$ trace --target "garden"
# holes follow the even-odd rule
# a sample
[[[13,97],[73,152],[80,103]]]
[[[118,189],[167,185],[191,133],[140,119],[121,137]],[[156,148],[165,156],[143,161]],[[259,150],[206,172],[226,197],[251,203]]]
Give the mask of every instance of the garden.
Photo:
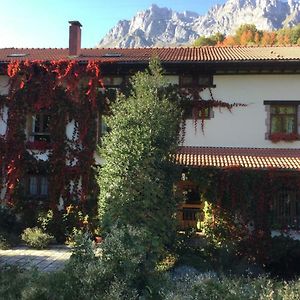
[[[152,60],[147,71],[134,75],[131,80],[131,93],[119,94],[106,119],[110,131],[103,138],[98,150],[105,163],[102,167],[93,170],[96,186],[89,195],[85,193],[84,210],[79,203],[68,203],[63,210],[57,210],[54,206],[31,213],[20,215],[21,205],[2,207],[0,211],[0,248],[9,248],[22,242],[31,247],[42,249],[53,243],[68,243],[73,249],[72,257],[62,270],[46,273],[33,269],[29,270],[7,265],[0,269],[0,299],[168,299],[300,299],[300,268],[298,262],[300,258],[300,242],[285,235],[272,237],[263,225],[252,234],[241,220],[237,220],[231,210],[216,211],[213,205],[206,203],[201,229],[193,228],[182,231],[178,230],[176,215],[178,203],[183,200],[174,192],[174,182],[178,182],[182,175],[182,169],[171,162],[170,153],[174,153],[180,139],[179,133],[182,128],[182,106],[178,96],[164,80],[159,62]],[[204,172],[200,177],[211,181],[212,173]],[[81,170],[79,175],[90,177]]]

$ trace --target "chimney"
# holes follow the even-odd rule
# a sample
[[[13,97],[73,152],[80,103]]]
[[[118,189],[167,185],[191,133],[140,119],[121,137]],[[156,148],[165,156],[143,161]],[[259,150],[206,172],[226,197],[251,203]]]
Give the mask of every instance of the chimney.
[[[70,25],[69,30],[69,56],[78,56],[80,55],[81,45],[81,23],[78,21],[69,21]]]

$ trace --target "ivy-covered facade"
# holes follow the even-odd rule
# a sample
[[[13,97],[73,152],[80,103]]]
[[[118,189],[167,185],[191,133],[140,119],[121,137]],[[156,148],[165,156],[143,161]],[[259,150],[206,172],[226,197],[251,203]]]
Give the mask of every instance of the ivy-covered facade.
[[[181,139],[177,154],[173,154],[174,162],[182,168],[182,180],[177,183],[177,193],[184,198],[178,214],[179,222],[183,228],[201,226],[202,216],[201,210],[206,200],[214,204],[216,208],[226,208],[234,213],[234,217],[257,230],[263,228],[298,229],[300,221],[299,175],[300,163],[300,108],[299,72],[300,55],[297,47],[261,48],[204,47],[200,48],[106,49],[73,49],[72,56],[67,49],[0,49],[0,125],[1,203],[15,208],[18,213],[28,212],[28,218],[40,207],[57,211],[84,211],[96,209],[97,186],[94,181],[95,166],[103,163],[96,150],[105,127],[103,116],[109,114],[109,106],[114,101],[117,90],[128,93],[130,76],[147,68],[150,58],[155,56],[161,61],[165,77],[172,86],[175,101],[179,99],[183,112]],[[248,149],[260,149],[256,154]],[[76,23],[70,26],[80,26]]]

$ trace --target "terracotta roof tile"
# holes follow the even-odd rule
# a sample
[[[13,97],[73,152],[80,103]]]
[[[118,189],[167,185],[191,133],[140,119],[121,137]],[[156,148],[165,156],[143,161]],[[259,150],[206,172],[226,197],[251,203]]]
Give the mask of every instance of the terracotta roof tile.
[[[176,62],[180,61],[189,62],[230,62],[239,61],[290,60],[300,61],[300,46],[282,47],[243,47],[239,46],[233,47],[217,47],[207,46],[205,47],[183,48],[126,48],[121,49],[117,48],[103,48],[99,49],[95,48],[81,50],[81,55],[75,59],[83,61],[92,60],[98,60],[110,62],[147,62],[153,56],[158,56],[162,62]],[[0,62],[8,62],[12,60],[49,60],[74,59],[74,57],[68,57],[68,49],[39,49],[17,48],[4,48],[0,50]],[[111,57],[113,54],[120,54],[120,57]],[[16,54],[24,54],[24,56],[16,56]],[[105,57],[106,53],[109,56]]]
[[[300,149],[282,149],[260,148],[234,148],[200,147],[179,147],[178,152],[172,157],[176,164],[194,167],[208,167],[225,168],[236,167],[254,169],[270,169],[270,168],[300,171]]]

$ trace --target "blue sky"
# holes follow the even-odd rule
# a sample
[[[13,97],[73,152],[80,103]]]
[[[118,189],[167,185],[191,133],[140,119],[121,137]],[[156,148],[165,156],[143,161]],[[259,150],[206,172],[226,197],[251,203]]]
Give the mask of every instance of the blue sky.
[[[83,26],[82,30],[82,47],[94,47],[99,40],[121,19],[130,19],[139,11],[148,8],[154,3],[161,7],[167,7],[179,11],[190,10],[202,14],[215,4],[223,4],[226,0],[118,0],[45,0],[0,0],[1,6],[0,29],[0,48],[11,47],[24,47],[35,48],[39,47],[64,48],[68,47],[68,20],[79,20]]]

